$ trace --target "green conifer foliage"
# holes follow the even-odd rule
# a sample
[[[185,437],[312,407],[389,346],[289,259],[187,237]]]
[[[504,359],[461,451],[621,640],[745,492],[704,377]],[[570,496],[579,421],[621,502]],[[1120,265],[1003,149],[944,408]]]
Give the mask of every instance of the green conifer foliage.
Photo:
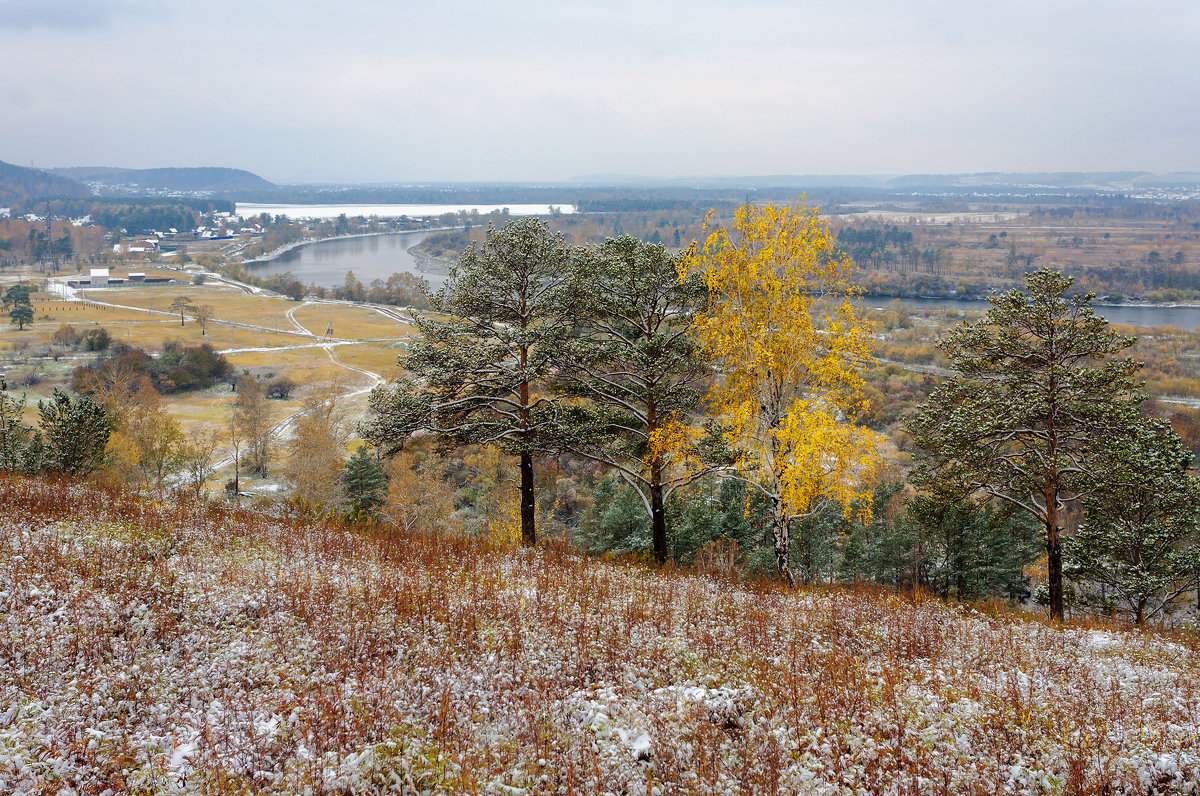
[[[345,465],[341,477],[344,493],[350,505],[349,514],[354,520],[375,516],[376,512],[386,502],[388,485],[386,474],[381,465],[368,451],[365,445],[360,445]]]
[[[1050,614],[1057,619],[1063,618],[1062,535],[1067,505],[1077,504],[1102,481],[1103,459],[1111,447],[1126,444],[1138,422],[1138,406],[1143,399],[1132,380],[1139,363],[1115,356],[1133,344],[1133,340],[1117,334],[1091,309],[1093,294],[1067,295],[1073,279],[1045,268],[1027,275],[1026,291],[1014,290],[990,297],[991,306],[979,323],[959,325],[941,344],[957,375],[939,387],[911,424],[920,455],[915,481],[925,485],[957,485],[1011,503],[1035,517],[1045,530]]]
[[[519,457],[522,545],[536,544],[533,456],[561,447],[561,423],[545,385],[557,354],[571,328],[571,315],[563,297],[572,253],[560,234],[553,233],[537,218],[509,221],[500,229],[489,226],[484,245],[468,247],[431,304],[443,317],[421,316],[417,320],[421,335],[400,363],[414,378],[371,393],[372,420],[361,428],[366,439],[397,450],[414,431],[430,430],[447,443],[471,443],[497,446],[502,452]]]
[[[105,450],[112,428],[112,423],[104,406],[83,395],[74,399],[56,387],[50,400],[38,402],[42,443],[41,467],[48,471],[77,476],[87,476],[103,463]]]
[[[1106,477],[1085,500],[1085,521],[1076,536],[1064,541],[1065,571],[1069,577],[1101,585],[1113,603],[1125,610],[1138,625],[1162,612],[1175,597],[1200,585],[1200,479],[1189,472],[1193,457],[1165,420],[1144,421],[1127,444],[1111,447],[1106,464]]]

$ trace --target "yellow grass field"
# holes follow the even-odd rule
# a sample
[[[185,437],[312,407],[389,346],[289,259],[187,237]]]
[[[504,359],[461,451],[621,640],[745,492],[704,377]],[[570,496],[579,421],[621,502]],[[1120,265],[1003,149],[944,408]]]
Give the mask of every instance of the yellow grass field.
[[[34,302],[35,322],[21,331],[9,324],[0,325],[0,373],[11,380],[10,391],[27,396],[24,418],[31,425],[38,424],[37,400],[49,398],[55,388],[69,388],[74,369],[101,356],[80,348],[53,343],[54,333],[64,324],[72,325],[80,336],[91,329],[105,328],[115,341],[157,353],[168,340],[188,345],[209,344],[226,356],[234,374],[250,373],[263,380],[284,376],[298,385],[287,400],[270,400],[272,422],[278,422],[300,410],[306,387],[338,383],[346,397],[338,402],[352,425],[367,411],[367,394],[348,396],[374,384],[371,373],[388,380],[398,376],[397,357],[405,350],[396,342],[416,332],[415,327],[369,307],[329,302],[306,304],[279,297],[250,295],[227,285],[212,283],[201,285],[143,286],[88,290],[84,301],[65,301],[46,294]],[[225,432],[236,396],[225,382],[208,389],[164,396],[168,410],[187,432],[207,426]],[[183,294],[214,309],[204,335],[199,324],[189,314],[181,327],[178,315],[166,314],[172,301]],[[332,347],[317,344],[329,324],[333,325]],[[282,439],[275,454],[277,467],[287,458]],[[361,442],[354,436],[346,446],[350,452]]]
[[[405,350],[386,343],[366,343],[359,345],[342,345],[335,348],[336,356],[344,363],[377,373],[386,379],[394,378],[399,375],[399,369],[397,365],[397,357]]]
[[[111,303],[132,306],[159,311],[167,311],[171,303],[180,296],[187,296],[197,305],[212,306],[214,319],[264,326],[272,329],[287,330],[292,328],[286,319],[286,312],[297,305],[289,299],[250,295],[231,287],[217,284],[152,287],[120,288],[105,290],[102,299],[98,291],[91,291],[89,297]]]
[[[332,325],[333,337],[344,339],[394,339],[410,335],[416,329],[412,325],[398,321],[370,308],[323,303],[303,306],[295,311],[292,316],[306,328],[319,336],[323,335],[328,325]]]

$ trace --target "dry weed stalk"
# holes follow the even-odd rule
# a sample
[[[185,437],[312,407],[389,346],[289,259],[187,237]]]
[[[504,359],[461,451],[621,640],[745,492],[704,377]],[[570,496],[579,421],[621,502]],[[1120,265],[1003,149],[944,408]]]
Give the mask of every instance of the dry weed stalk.
[[[1200,773],[1200,644],[1195,633],[1131,632],[1094,624],[1058,626],[865,590],[789,592],[769,583],[740,584],[728,578],[583,558],[561,544],[516,552],[460,535],[406,535],[358,529],[279,510],[217,508],[184,500],[153,504],[102,486],[0,477],[0,792],[97,793],[383,793],[387,792],[728,793],[1157,793],[1193,792]]]

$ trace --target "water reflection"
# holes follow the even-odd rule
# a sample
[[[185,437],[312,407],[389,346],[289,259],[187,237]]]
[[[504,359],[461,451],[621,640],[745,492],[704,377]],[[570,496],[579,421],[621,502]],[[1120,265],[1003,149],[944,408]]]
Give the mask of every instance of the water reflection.
[[[409,272],[426,278],[434,289],[439,287],[446,276],[408,252],[430,233],[422,231],[364,236],[345,237],[304,244],[292,249],[269,261],[246,263],[247,270],[256,275],[264,276],[288,271],[304,284],[313,283],[328,287],[341,286],[344,282],[347,271],[353,271],[358,280],[368,286],[373,279],[385,280],[396,272]]]

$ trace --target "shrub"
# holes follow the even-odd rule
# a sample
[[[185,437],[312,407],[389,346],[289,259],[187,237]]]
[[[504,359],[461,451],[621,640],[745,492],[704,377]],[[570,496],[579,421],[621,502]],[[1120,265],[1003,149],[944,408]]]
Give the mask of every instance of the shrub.
[[[89,351],[103,351],[109,348],[112,341],[111,335],[102,327],[89,330],[83,337],[84,348]]]
[[[288,399],[296,386],[295,382],[286,376],[279,376],[268,382],[265,386],[265,393],[268,398],[279,399]]]
[[[69,324],[62,324],[54,333],[52,337],[52,342],[56,344],[74,347],[78,345],[80,341],[80,337],[78,332],[75,327]]]
[[[186,346],[176,340],[164,344],[163,353],[156,359],[140,348],[119,343],[113,347],[111,356],[96,362],[76,368],[73,375],[73,389],[88,394],[93,393],[97,384],[116,381],[125,382],[140,375],[148,377],[158,392],[166,394],[208,388],[228,374],[231,368],[227,360],[209,345]]]

